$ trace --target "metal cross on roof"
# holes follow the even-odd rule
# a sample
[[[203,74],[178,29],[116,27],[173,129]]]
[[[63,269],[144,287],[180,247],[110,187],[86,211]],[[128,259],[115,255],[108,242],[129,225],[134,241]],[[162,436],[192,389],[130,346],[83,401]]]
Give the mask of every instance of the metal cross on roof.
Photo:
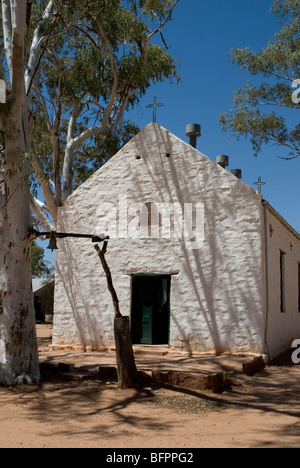
[[[147,105],[146,108],[153,108],[153,122],[157,123],[156,122],[157,118],[157,108],[162,107],[165,105],[161,103],[157,103],[157,96],[154,96],[153,104],[151,105]]]
[[[258,192],[261,193],[262,191],[262,186],[267,184],[265,183],[267,182],[262,182],[262,181],[261,177],[259,177],[257,182],[253,182],[255,183],[253,184],[258,186]]]

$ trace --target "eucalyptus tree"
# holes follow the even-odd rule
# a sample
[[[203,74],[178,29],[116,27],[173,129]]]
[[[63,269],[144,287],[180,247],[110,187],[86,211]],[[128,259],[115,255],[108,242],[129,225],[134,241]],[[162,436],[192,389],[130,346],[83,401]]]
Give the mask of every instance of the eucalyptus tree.
[[[56,222],[57,210],[72,192],[75,158],[85,157],[92,147],[94,138],[114,132],[122,121],[126,108],[136,103],[152,82],[176,75],[175,60],[160,46],[152,42],[171,18],[178,0],[142,0],[138,1],[102,0],[92,3],[85,0],[32,0],[1,0],[2,25],[0,61],[0,128],[1,132],[0,179],[0,384],[36,383],[40,380],[31,282],[30,259],[32,238],[28,234],[32,225],[30,206],[45,226],[49,226],[49,211],[51,224]],[[46,203],[40,203],[30,192],[30,180],[32,168],[41,185]],[[47,173],[42,161],[47,154],[52,163],[51,174]],[[45,136],[43,124],[50,138],[37,138]]]
[[[270,10],[277,15],[279,21],[282,25],[282,29],[276,34],[275,39],[259,52],[253,52],[249,48],[231,50],[231,61],[254,76],[265,77],[259,84],[249,82],[235,93],[233,102],[234,106],[233,110],[221,116],[221,122],[223,129],[229,131],[237,138],[241,136],[250,137],[255,156],[261,151],[264,144],[273,144],[279,148],[278,155],[284,159],[294,159],[300,157],[300,126],[299,122],[300,100],[300,0],[275,0]]]
[[[28,3],[23,0],[2,0],[2,51],[0,65],[1,86],[5,91],[2,96],[0,107],[2,142],[0,164],[0,263],[1,270],[0,281],[0,384],[9,384],[28,382],[38,382],[40,378],[35,330],[30,264],[31,241],[28,237],[28,230],[31,225],[29,182],[29,156],[31,149],[31,138],[33,123],[33,117],[30,109],[32,93],[32,83],[42,54],[41,41],[46,31],[51,25],[54,8],[54,1],[50,0],[43,12],[31,38],[29,50],[25,54],[25,48],[30,12]]]
[[[153,41],[156,35],[162,36],[162,29],[172,17],[172,13],[178,0],[138,1],[102,0],[94,3],[75,0],[71,2],[74,8],[73,18],[68,18],[62,13],[59,21],[69,27],[67,36],[55,37],[52,46],[46,49],[39,71],[34,80],[35,102],[35,114],[39,116],[39,123],[35,125],[31,157],[34,170],[42,188],[45,202],[32,198],[32,207],[36,215],[45,227],[52,228],[56,225],[58,207],[62,206],[75,187],[98,166],[99,160],[96,153],[103,154],[103,150],[114,141],[119,147],[137,133],[137,127],[123,120],[126,109],[137,104],[151,84],[170,78],[178,79],[175,61],[166,49],[164,40],[154,45]],[[119,146],[116,138],[119,134]]]
[[[35,278],[49,278],[53,273],[54,268],[51,265],[46,259],[45,261],[45,250],[34,241],[32,243],[31,259],[31,263],[32,275]]]

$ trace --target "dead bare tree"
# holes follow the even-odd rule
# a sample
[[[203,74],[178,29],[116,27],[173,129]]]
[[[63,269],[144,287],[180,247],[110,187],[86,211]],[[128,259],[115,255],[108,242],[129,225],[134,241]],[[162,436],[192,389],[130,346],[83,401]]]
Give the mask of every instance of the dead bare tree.
[[[100,259],[102,266],[106,276],[108,288],[112,298],[115,313],[114,324],[114,333],[116,349],[116,356],[118,376],[118,384],[119,388],[124,389],[135,387],[137,384],[137,375],[138,375],[133,352],[130,328],[130,320],[129,316],[122,316],[119,305],[119,300],[115,289],[113,283],[111,272],[105,257],[107,250],[108,242],[105,241],[101,250],[99,245],[94,245]]]

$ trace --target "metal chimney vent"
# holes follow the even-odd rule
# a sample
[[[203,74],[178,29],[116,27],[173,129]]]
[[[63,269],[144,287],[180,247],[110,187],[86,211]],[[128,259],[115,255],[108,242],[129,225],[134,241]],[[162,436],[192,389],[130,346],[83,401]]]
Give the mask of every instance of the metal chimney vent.
[[[190,145],[194,148],[196,149],[197,145],[197,138],[200,137],[201,137],[201,126],[198,124],[190,124],[186,126],[186,136],[190,138]]]
[[[224,155],[221,155],[217,156],[217,164],[224,168],[225,169],[229,164],[229,156]]]
[[[237,178],[242,179],[242,170],[240,169],[233,169],[232,168],[231,173],[237,177]]]

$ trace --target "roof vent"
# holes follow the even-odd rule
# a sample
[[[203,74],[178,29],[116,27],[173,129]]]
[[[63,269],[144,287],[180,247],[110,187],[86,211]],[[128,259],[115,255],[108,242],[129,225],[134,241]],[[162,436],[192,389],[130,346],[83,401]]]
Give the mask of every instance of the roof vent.
[[[242,179],[242,170],[240,169],[233,169],[231,170],[231,174],[232,174],[238,178],[238,179]]]
[[[217,156],[217,164],[224,168],[225,169],[229,164],[229,156],[224,155],[221,155]]]
[[[201,137],[201,126],[198,124],[190,124],[186,126],[186,136],[190,138],[190,145],[194,148],[196,149],[197,145],[197,138],[200,137]]]

